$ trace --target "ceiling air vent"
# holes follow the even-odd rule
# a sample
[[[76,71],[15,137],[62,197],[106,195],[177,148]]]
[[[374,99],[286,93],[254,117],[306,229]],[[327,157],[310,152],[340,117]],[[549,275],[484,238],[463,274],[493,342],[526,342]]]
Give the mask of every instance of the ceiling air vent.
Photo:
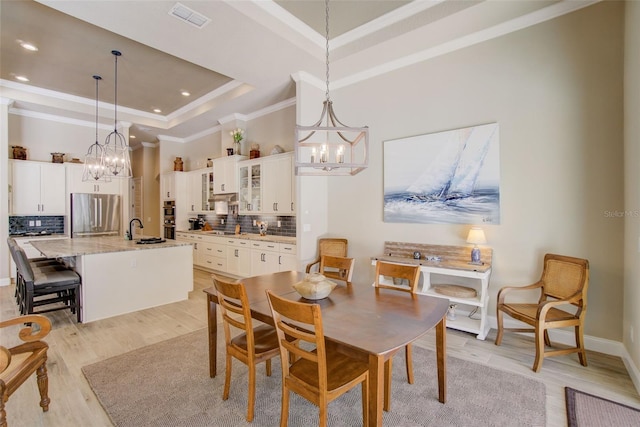
[[[198,28],[202,28],[212,20],[205,16],[189,8],[180,3],[176,3],[169,12],[169,15],[173,16]]]

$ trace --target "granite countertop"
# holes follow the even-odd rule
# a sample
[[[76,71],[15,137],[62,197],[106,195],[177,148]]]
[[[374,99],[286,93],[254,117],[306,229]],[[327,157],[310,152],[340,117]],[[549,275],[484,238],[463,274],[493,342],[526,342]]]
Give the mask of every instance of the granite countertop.
[[[162,243],[152,244],[137,244],[137,240],[129,241],[118,236],[116,237],[86,237],[70,239],[71,238],[50,240],[36,240],[32,241],[32,246],[49,258],[70,257],[74,256],[127,251],[158,249],[180,246],[190,245],[189,243],[172,240],[168,240]]]
[[[279,236],[271,235],[261,236],[258,234],[253,234],[249,233],[236,235],[237,234],[218,234],[214,231],[190,230],[179,230],[178,232],[191,234],[196,235],[202,235],[220,237],[239,239],[260,241],[264,241],[280,243],[292,244],[296,244],[296,237],[284,236]]]

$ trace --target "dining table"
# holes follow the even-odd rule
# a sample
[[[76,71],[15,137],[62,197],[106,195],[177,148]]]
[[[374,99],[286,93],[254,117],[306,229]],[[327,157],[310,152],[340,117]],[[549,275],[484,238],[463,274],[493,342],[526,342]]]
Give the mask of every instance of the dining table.
[[[385,371],[385,362],[400,350],[435,328],[438,387],[438,400],[444,404],[446,400],[446,315],[449,305],[448,299],[376,288],[369,284],[337,285],[328,297],[320,300],[305,300],[294,290],[293,285],[305,279],[305,273],[294,271],[285,271],[240,279],[245,287],[253,319],[273,325],[270,308],[265,291],[269,290],[278,295],[296,301],[319,304],[321,308],[325,339],[350,355],[368,363],[369,369],[369,426],[382,426]],[[210,378],[217,375],[217,309],[218,297],[214,286],[203,290],[207,294],[208,320],[209,359]]]

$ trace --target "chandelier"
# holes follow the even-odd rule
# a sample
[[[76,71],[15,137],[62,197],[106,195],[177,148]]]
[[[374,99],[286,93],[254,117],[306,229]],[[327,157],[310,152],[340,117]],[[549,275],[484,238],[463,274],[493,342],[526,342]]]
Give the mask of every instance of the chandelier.
[[[99,81],[103,78],[98,75],[93,75],[93,79],[95,79],[96,85],[96,128],[95,126],[96,136],[95,143],[91,144],[85,156],[82,181],[99,182],[109,182],[111,177],[105,176],[104,169],[102,163],[102,159],[104,151],[103,146],[98,141],[98,89]]]
[[[368,147],[369,131],[368,127],[350,127],[343,124],[337,119],[329,93],[329,0],[325,0],[326,36],[326,89],[322,112],[319,120],[311,126],[296,125],[296,137],[294,145],[295,157],[295,175],[354,175],[365,169],[368,165]]]
[[[114,103],[114,129],[106,138],[103,147],[103,152],[101,165],[104,169],[104,176],[116,178],[127,178],[132,176],[129,154],[129,147],[124,136],[117,129],[117,67],[118,57],[121,56],[121,52],[116,50],[111,51],[115,59],[115,79],[114,86],[115,90]]]

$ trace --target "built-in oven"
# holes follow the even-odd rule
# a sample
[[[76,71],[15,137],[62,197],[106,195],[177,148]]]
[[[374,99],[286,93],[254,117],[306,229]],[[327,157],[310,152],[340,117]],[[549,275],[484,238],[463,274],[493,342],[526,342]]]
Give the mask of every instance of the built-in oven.
[[[164,219],[163,217],[164,237],[166,239],[175,239],[175,201],[165,201],[163,205]]]

